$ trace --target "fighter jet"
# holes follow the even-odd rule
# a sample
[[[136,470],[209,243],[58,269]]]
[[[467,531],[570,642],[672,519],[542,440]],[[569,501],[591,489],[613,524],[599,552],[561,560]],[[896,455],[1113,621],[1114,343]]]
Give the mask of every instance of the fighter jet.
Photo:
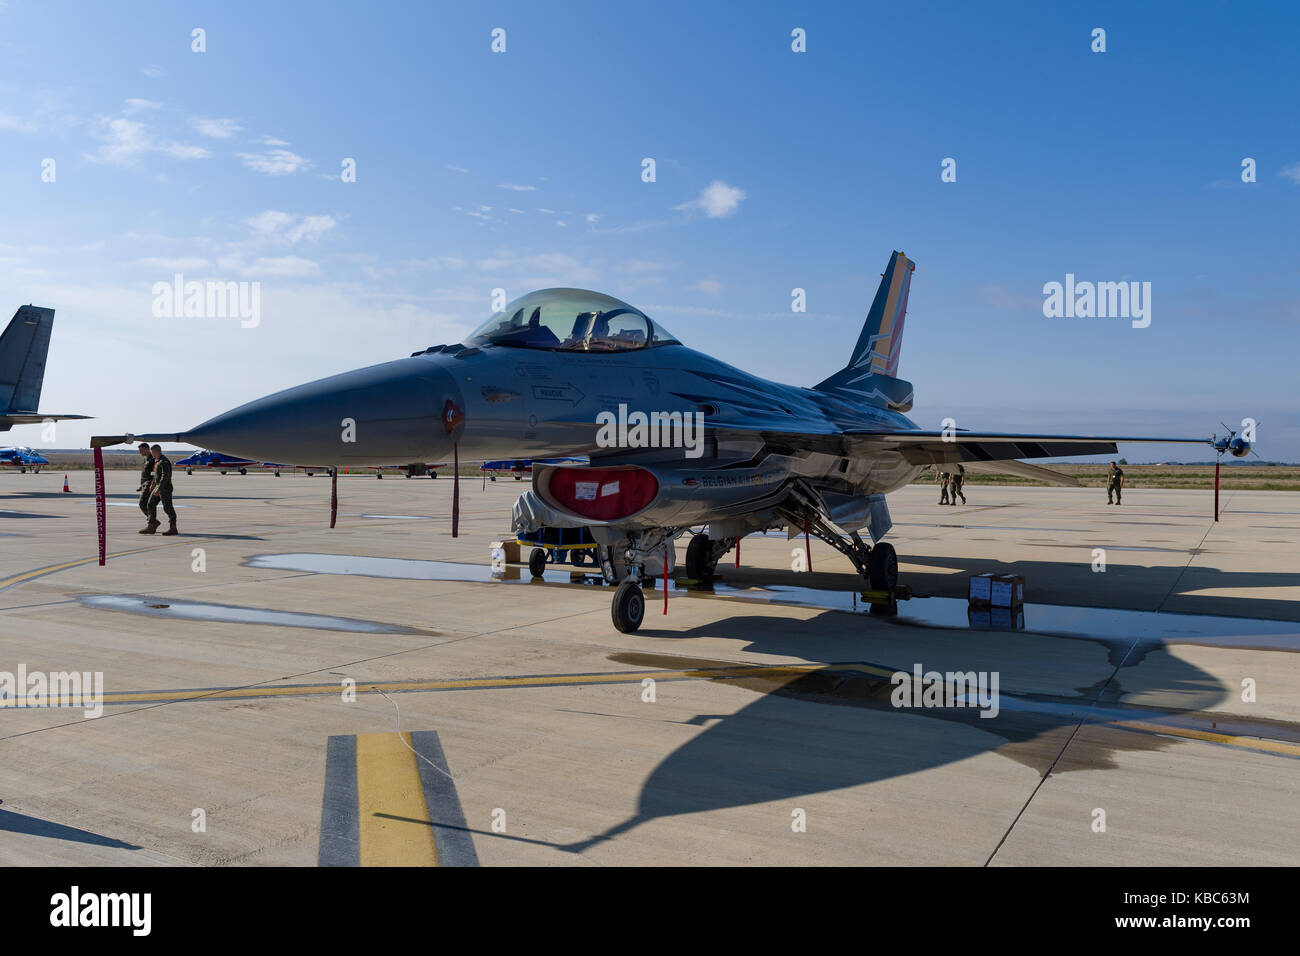
[[[480,471],[489,476],[491,481],[496,482],[498,472],[503,472],[513,475],[516,481],[521,481],[525,475],[530,475],[536,462],[526,459],[505,459],[484,462],[480,464]],[[539,464],[555,464],[586,463],[586,459],[576,458],[558,458],[543,460]]]
[[[49,420],[84,419],[90,417],[83,415],[38,413],[38,409],[55,310],[27,305],[19,308],[0,337],[0,431],[8,431],[16,424],[39,424]]]
[[[184,434],[145,436],[155,440],[193,441],[234,455],[354,465],[406,460],[584,457],[587,464],[533,465],[531,489],[519,497],[512,512],[515,532],[585,526],[600,547],[601,571],[614,592],[611,618],[619,631],[635,631],[644,616],[643,583],[673,569],[675,538],[690,532],[686,576],[706,582],[721,558],[746,534],[775,528],[816,537],[846,556],[877,593],[898,585],[897,556],[884,538],[891,524],[885,495],[907,485],[927,467],[962,462],[970,470],[998,470],[1071,484],[1071,479],[1016,459],[1116,453],[1117,442],[1209,442],[1209,438],[1016,434],[919,427],[905,415],[913,406],[913,385],[899,377],[900,349],[914,262],[894,251],[857,340],[843,368],[809,389],[764,380],[690,348],[639,309],[603,293],[569,288],[538,290],[511,303],[458,344],[430,346],[407,357],[291,388],[223,413]],[[98,438],[100,445],[130,438]]]
[[[191,455],[173,462],[175,468],[184,468],[187,475],[192,475],[195,468],[219,470],[223,476],[232,470],[237,471],[242,475],[246,475],[249,467],[255,468],[262,467],[262,463],[248,459],[206,450],[201,450]]]
[[[39,474],[41,466],[49,464],[49,461],[39,454],[35,449],[28,447],[5,446],[0,448],[0,466],[18,467],[21,473],[25,473],[30,468],[35,473]]]

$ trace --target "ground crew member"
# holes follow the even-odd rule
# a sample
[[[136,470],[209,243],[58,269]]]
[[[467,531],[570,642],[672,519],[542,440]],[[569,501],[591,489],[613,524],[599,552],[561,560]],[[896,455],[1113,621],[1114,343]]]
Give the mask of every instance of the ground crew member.
[[[955,506],[957,497],[960,494],[963,504],[966,504],[966,498],[962,490],[964,483],[964,466],[958,463],[956,472],[952,473],[950,481],[951,485],[950,496],[950,504]]]
[[[138,504],[141,511],[147,518],[149,514],[149,498],[151,493],[152,477],[154,462],[150,452],[150,445],[146,442],[141,442],[138,447],[139,452],[144,460],[140,471],[140,481],[136,490],[140,495]]]
[[[150,497],[149,520],[148,525],[139,533],[146,534],[154,534],[161,523],[157,520],[157,509],[160,502],[170,522],[169,529],[163,535],[178,535],[176,514],[172,501],[173,486],[172,481],[172,462],[162,454],[161,445],[155,444],[150,447],[154,462],[152,490]]]
[[[1116,462],[1111,462],[1107,488],[1108,494],[1108,504],[1112,504],[1112,494],[1113,496],[1113,503],[1117,506],[1121,504],[1121,499],[1123,480],[1123,471],[1118,466]]]
[[[941,483],[941,497],[939,501],[940,505],[948,504],[950,481],[952,476],[947,472],[937,472],[937,478]]]

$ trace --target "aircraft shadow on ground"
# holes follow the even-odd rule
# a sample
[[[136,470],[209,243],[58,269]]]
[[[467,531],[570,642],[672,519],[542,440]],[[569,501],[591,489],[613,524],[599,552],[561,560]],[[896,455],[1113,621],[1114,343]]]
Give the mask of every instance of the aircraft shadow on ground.
[[[97,834],[8,810],[0,809],[0,833],[6,832],[36,836],[109,848],[131,850],[138,850],[142,847]]]
[[[1092,547],[1078,546],[1076,560],[1056,561],[1029,558],[1013,561],[966,557],[901,555],[903,563],[947,567],[960,566],[962,573],[930,573],[910,569],[901,577],[918,593],[965,598],[969,573],[1018,573],[1026,578],[1026,599],[1037,602],[1109,608],[1126,606],[1138,610],[1168,609],[1170,600],[1177,598],[1177,612],[1241,617],[1246,609],[1252,617],[1300,620],[1300,601],[1251,597],[1220,597],[1185,592],[1213,589],[1267,589],[1300,587],[1300,572],[1226,571],[1203,563],[1214,558],[1208,551],[1190,566],[1162,567],[1128,563],[1144,552],[1107,550],[1107,570],[1103,573],[1092,572]],[[1141,594],[1146,603],[1125,602],[1126,593]],[[1051,582],[1035,590],[1035,583]],[[1025,547],[1032,554],[1034,545]]]
[[[1092,571],[1092,547],[1050,545],[1079,555],[1073,560],[1043,560],[1032,557],[1011,561],[974,557],[901,554],[900,561],[911,566],[899,576],[916,594],[966,599],[969,575],[983,573],[1024,575],[1026,582],[1026,600],[1035,603],[1132,610],[1171,610],[1169,603],[1176,600],[1177,613],[1240,617],[1244,616],[1300,621],[1300,601],[1249,596],[1250,590],[1300,588],[1300,572],[1227,571],[1203,563],[1214,559],[1209,550],[1195,564],[1160,567],[1132,563],[1142,552],[1113,549],[1107,551],[1107,569],[1103,574]],[[720,569],[719,582],[736,587],[781,585],[847,592],[863,587],[860,577],[837,566],[837,570],[796,573],[781,569],[749,567]],[[1191,592],[1238,589],[1247,594],[1228,597]],[[1049,545],[1026,545],[1027,554]],[[925,567],[940,567],[945,571],[925,571]]]
[[[1069,712],[1101,698],[1103,706],[1115,706],[1116,686],[1101,690],[1115,670],[1112,658],[1099,643],[1097,663],[1079,678],[1094,685],[1077,688],[1077,698],[1030,700],[1033,709],[1018,709],[1004,692],[997,717],[981,718],[977,709],[955,707],[896,709],[890,701],[895,686],[887,679],[831,669],[793,678],[763,675],[718,681],[755,692],[756,698],[731,715],[698,715],[688,721],[706,728],[663,760],[644,781],[635,814],[590,838],[562,848],[577,853],[655,819],[767,802],[790,800],[907,775],[995,751],[1046,775],[1049,769],[1108,769],[1115,748],[1148,750],[1168,746],[1168,738],[1136,733],[1112,733],[1105,747],[1075,745],[1070,762],[1055,763],[1079,718]],[[792,627],[810,632],[844,628],[843,615],[828,611],[809,621],[746,615],[728,618],[674,637],[701,635],[749,641],[747,651],[790,654]],[[1159,686],[1143,690],[1178,698],[1181,711],[1211,710],[1228,696],[1226,688],[1208,673],[1172,655],[1162,655]],[[924,669],[963,671],[970,669],[970,641],[998,635],[959,629],[925,628]],[[1048,638],[1009,643],[1007,661],[984,664],[1019,671],[1050,670],[1061,642]],[[720,667],[720,662],[653,653],[612,654],[614,662],[659,668]],[[1135,707],[1135,719],[1156,720],[1160,711]],[[910,660],[874,662],[887,667],[911,668]],[[1135,655],[1125,666],[1138,667],[1147,655]],[[890,625],[864,620],[864,638],[873,626]],[[802,636],[805,654],[811,633]]]

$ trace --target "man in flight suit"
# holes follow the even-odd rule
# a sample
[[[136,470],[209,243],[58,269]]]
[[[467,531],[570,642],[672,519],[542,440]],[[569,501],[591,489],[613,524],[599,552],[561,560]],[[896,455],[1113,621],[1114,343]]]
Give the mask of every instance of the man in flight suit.
[[[963,505],[966,504],[966,497],[962,490],[964,483],[964,467],[959,462],[956,472],[951,474],[950,483],[950,504],[955,507],[957,496],[960,495],[962,500]]]
[[[936,477],[941,484],[941,497],[939,501],[940,505],[948,504],[950,482],[951,478],[950,473],[946,472],[937,472]]]
[[[172,481],[172,463],[162,452],[160,445],[154,444],[151,448],[153,459],[153,483],[150,497],[149,524],[140,533],[149,534],[155,533],[160,524],[157,518],[157,509],[160,502],[170,522],[169,529],[163,535],[177,535],[177,517],[172,501],[173,486]]]
[[[1121,499],[1123,480],[1123,471],[1118,466],[1116,462],[1111,462],[1107,488],[1108,492],[1108,504],[1112,504],[1112,494],[1113,496],[1113,503],[1117,506],[1121,504]]]
[[[140,495],[138,503],[140,509],[145,516],[149,517],[149,498],[151,493],[152,475],[154,464],[153,459],[150,454],[150,447],[148,443],[142,441],[138,447],[139,452],[144,460],[141,468],[139,485],[136,490]]]

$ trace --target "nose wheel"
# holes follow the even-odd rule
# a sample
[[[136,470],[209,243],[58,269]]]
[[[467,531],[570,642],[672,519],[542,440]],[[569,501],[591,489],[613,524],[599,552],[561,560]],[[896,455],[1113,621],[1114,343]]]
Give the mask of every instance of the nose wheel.
[[[644,618],[645,604],[643,592],[636,579],[629,577],[619,584],[615,592],[611,607],[612,620],[616,629],[623,633],[632,633],[639,629]]]

